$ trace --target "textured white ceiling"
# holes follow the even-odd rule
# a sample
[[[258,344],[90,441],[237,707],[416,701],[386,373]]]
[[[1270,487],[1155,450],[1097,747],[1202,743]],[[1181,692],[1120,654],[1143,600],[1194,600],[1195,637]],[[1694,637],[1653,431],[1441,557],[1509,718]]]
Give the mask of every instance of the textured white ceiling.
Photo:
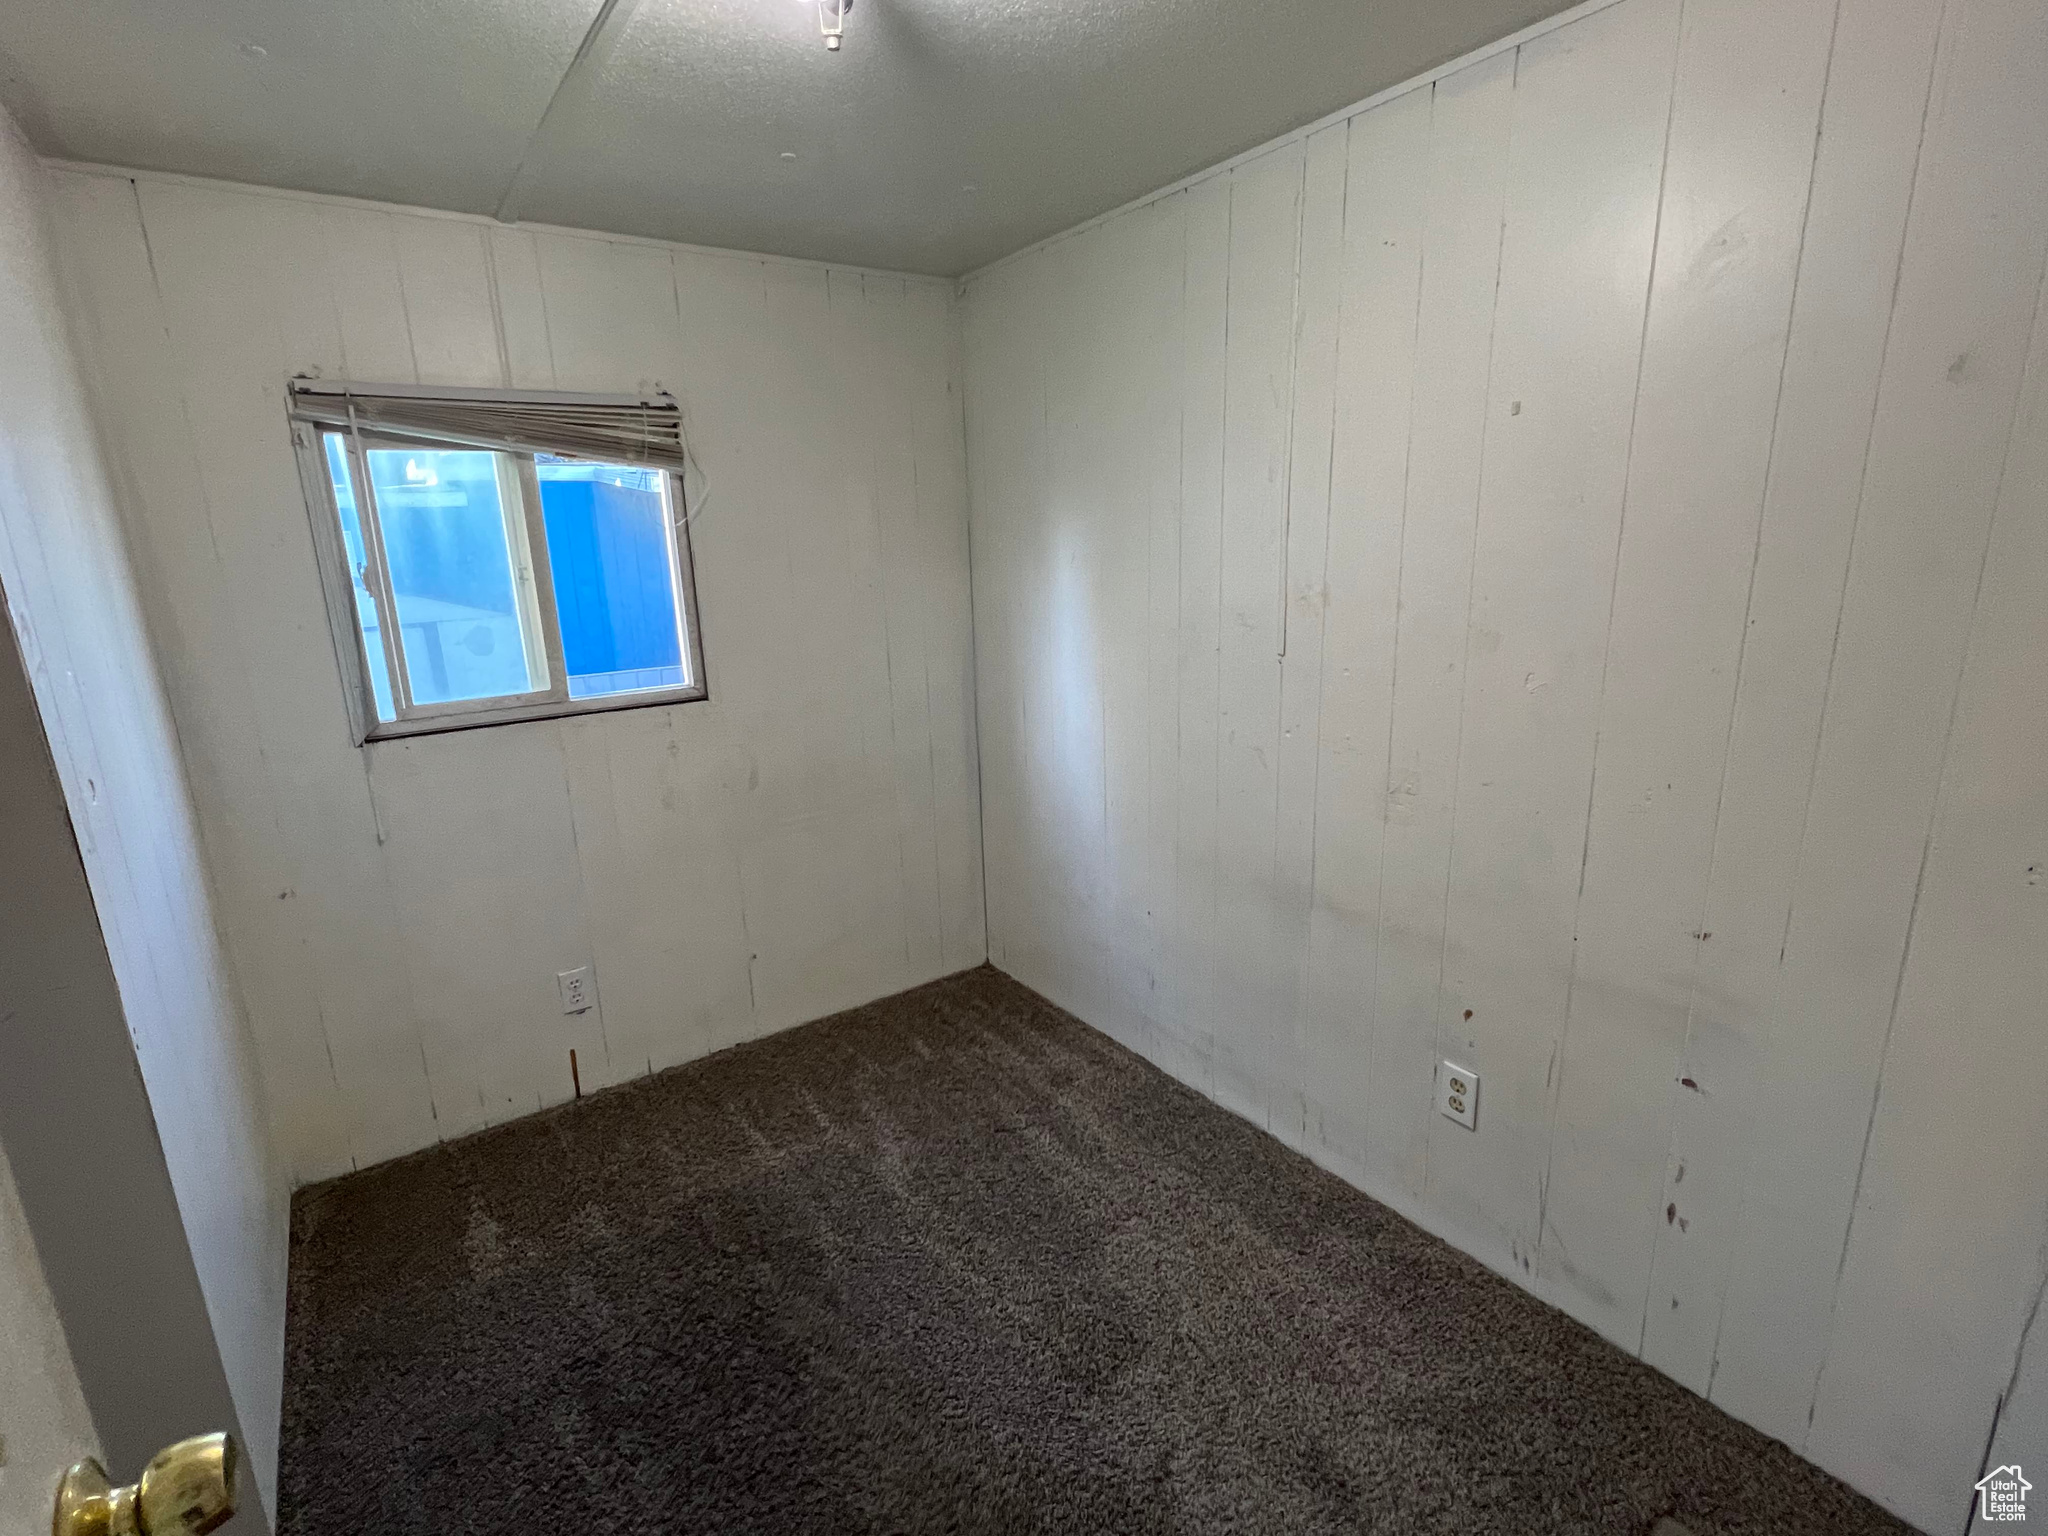
[[[600,0],[6,0],[0,7],[0,97],[44,154],[483,213],[512,209],[529,220],[937,274],[962,273],[1563,8],[1562,0],[856,0],[841,53],[822,48],[814,6],[801,0],[619,0],[583,66],[569,69],[600,10]]]

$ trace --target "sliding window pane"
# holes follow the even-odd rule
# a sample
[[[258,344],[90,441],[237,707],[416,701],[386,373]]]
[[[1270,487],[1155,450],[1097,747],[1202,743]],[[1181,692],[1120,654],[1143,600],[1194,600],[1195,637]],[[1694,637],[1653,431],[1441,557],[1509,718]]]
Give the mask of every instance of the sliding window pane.
[[[368,567],[364,537],[343,437],[336,433],[322,433],[323,445],[338,511],[358,622],[379,721],[390,722],[396,718],[378,605],[366,579]]]
[[[372,447],[366,455],[394,595],[408,681],[415,706],[526,694],[546,688],[546,666],[523,601],[528,563],[523,559],[516,482],[503,456],[484,451]]]
[[[536,463],[570,697],[587,698],[682,686],[690,681],[681,628],[666,473],[634,466],[592,464],[538,455]]]

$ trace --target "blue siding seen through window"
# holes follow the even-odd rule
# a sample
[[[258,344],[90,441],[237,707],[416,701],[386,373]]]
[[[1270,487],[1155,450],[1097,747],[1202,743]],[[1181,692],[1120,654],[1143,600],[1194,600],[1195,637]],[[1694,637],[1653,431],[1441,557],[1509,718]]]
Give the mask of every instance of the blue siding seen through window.
[[[516,578],[507,525],[507,509],[494,453],[469,450],[368,448],[365,457],[381,528],[412,698],[419,705],[520,694],[546,686],[546,677],[534,677],[528,664],[516,596]]]
[[[536,462],[570,697],[581,698],[680,685],[688,681],[682,654],[663,473],[638,467],[579,463],[539,455]]]
[[[400,693],[416,708],[547,695],[585,701],[685,687],[694,682],[668,474],[659,469],[467,448],[368,442],[353,466],[344,432],[321,433],[375,715],[383,723],[411,713],[397,704]],[[534,603],[532,564],[545,567],[555,595],[552,615]],[[544,549],[528,550],[531,489],[537,489]],[[547,657],[558,639],[566,675],[552,680]],[[387,634],[399,653],[403,682],[387,667]],[[371,534],[379,534],[385,568],[380,576],[371,555]],[[356,469],[367,470],[367,487],[356,483]]]

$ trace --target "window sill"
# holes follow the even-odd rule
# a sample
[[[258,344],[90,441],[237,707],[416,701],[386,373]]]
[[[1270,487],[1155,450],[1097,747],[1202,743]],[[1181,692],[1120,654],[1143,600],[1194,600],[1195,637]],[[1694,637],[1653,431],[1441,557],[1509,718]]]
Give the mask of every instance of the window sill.
[[[360,745],[498,726],[700,702],[708,699],[708,690],[702,685],[614,695],[596,699],[553,700],[504,708],[483,709],[376,723]]]

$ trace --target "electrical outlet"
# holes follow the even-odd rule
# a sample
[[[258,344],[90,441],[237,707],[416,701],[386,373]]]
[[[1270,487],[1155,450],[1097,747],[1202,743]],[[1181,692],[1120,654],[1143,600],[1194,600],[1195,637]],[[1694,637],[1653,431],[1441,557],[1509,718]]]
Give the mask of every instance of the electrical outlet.
[[[1470,1129],[1476,1130],[1476,1110],[1479,1087],[1479,1076],[1447,1060],[1439,1063],[1436,1080],[1437,1107],[1443,1115]]]
[[[571,1015],[590,1010],[596,1003],[596,990],[590,967],[584,966],[557,974],[564,1015]]]

